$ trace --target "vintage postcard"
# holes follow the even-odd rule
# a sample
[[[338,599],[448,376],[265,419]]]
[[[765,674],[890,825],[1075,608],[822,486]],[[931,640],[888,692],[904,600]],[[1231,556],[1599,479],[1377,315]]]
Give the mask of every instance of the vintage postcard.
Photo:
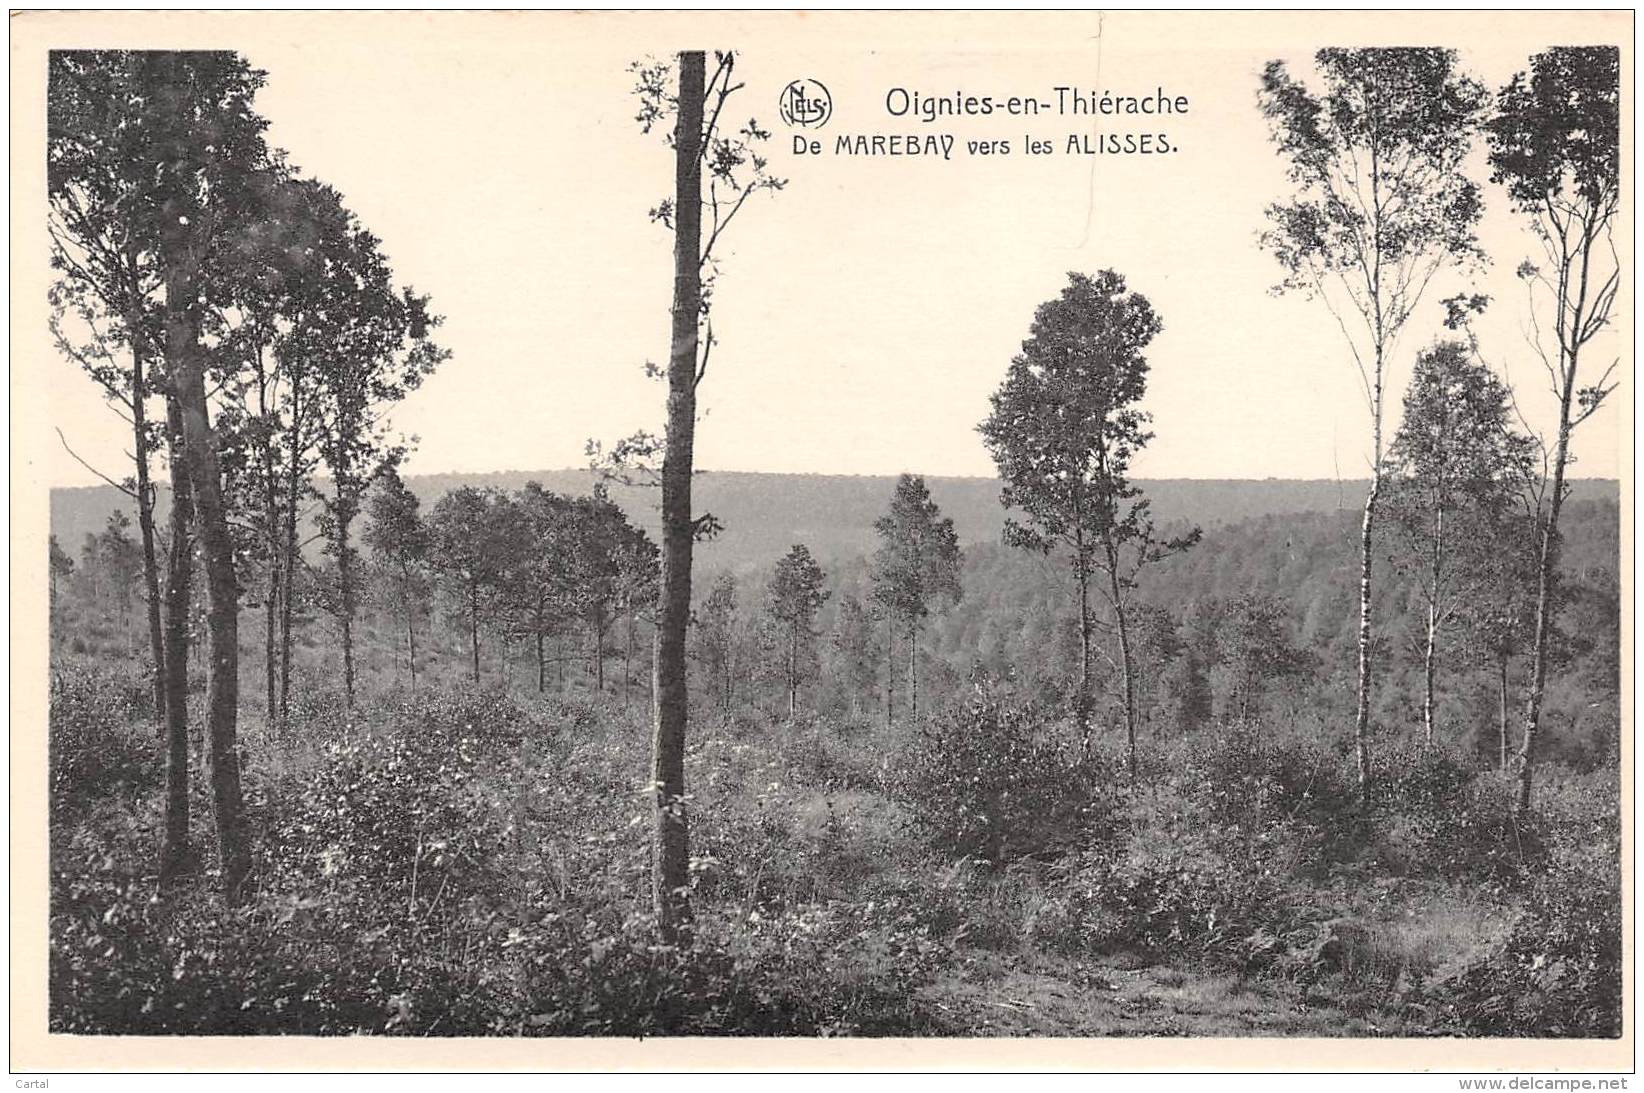
[[[543,1070],[1627,1071],[1633,1064],[1633,14],[1629,12],[14,12],[11,17],[12,1067],[16,1071]]]

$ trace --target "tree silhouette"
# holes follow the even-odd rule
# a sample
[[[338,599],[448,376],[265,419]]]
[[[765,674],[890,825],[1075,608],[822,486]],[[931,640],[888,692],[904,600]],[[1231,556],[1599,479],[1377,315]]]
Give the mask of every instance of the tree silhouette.
[[[814,628],[816,614],[830,594],[823,589],[825,575],[805,545],[796,543],[786,556],[778,561],[769,589],[767,609],[785,632],[787,649],[786,668],[789,720],[796,718],[801,652],[811,656],[815,637]]]
[[[1426,610],[1423,664],[1424,683],[1423,724],[1427,743],[1435,741],[1435,702],[1440,636],[1482,592],[1479,581],[1488,574],[1490,557],[1512,546],[1501,537],[1512,514],[1514,495],[1529,471],[1529,441],[1510,429],[1510,392],[1462,342],[1446,340],[1420,353],[1404,400],[1401,424],[1388,453],[1389,515],[1405,544],[1403,559],[1420,582]]]
[[[1267,593],[1249,593],[1234,598],[1224,605],[1215,635],[1219,672],[1227,682],[1229,699],[1236,704],[1238,718],[1245,721],[1259,714],[1263,690],[1269,682],[1303,675],[1312,668],[1313,658],[1293,642],[1288,609],[1280,598]]]
[[[428,568],[432,544],[430,531],[420,512],[420,500],[404,483],[395,468],[387,467],[378,477],[376,490],[370,497],[364,540],[379,562],[383,576],[382,584],[394,609],[402,613],[406,629],[408,670],[413,691],[417,684],[416,620],[419,607],[425,603],[429,590]]]
[[[696,613],[697,638],[700,654],[710,679],[718,693],[718,705],[723,719],[728,721],[731,713],[734,691],[734,656],[736,640],[737,586],[735,578],[729,574],[720,574]]]
[[[472,681],[480,682],[480,631],[482,623],[494,616],[507,599],[508,586],[522,541],[515,527],[517,509],[505,495],[472,487],[462,487],[443,495],[430,512],[431,558],[448,603],[465,625],[469,639]]]
[[[1092,277],[1072,272],[1061,296],[1038,307],[1027,340],[992,399],[992,412],[979,428],[1004,480],[1001,502],[1027,519],[1007,518],[1004,538],[1012,545],[1046,554],[1066,549],[1075,579],[1080,647],[1080,670],[1075,707],[1083,747],[1088,750],[1091,734],[1092,576],[1101,575],[1117,635],[1130,770],[1135,778],[1137,709],[1134,653],[1127,608],[1138,569],[1193,546],[1198,530],[1167,541],[1156,536],[1146,501],[1128,477],[1131,460],[1153,435],[1145,430],[1150,417],[1137,406],[1145,391],[1149,365],[1143,351],[1163,326],[1146,297],[1127,290],[1123,276],[1107,269]]]
[[[959,578],[961,555],[952,519],[942,516],[922,477],[903,473],[898,480],[888,512],[874,523],[881,540],[872,566],[873,600],[885,611],[887,619],[902,624],[908,643],[909,714],[912,721],[918,719],[918,637],[934,602],[959,600],[963,593]],[[887,717],[891,716],[891,700],[887,698]]]

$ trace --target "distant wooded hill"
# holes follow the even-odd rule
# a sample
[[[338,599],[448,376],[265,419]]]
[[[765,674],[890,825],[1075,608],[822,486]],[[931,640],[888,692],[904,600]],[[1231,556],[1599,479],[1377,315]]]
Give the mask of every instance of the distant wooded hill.
[[[888,507],[895,476],[802,475],[743,472],[703,472],[694,480],[695,509],[713,513],[725,526],[719,538],[698,548],[703,567],[735,570],[768,565],[796,542],[804,542],[819,559],[850,559],[870,552],[877,546],[873,523]],[[1354,480],[1250,480],[1164,479],[1139,482],[1161,526],[1187,520],[1209,529],[1254,518],[1359,509],[1368,483]],[[926,477],[932,497],[954,521],[961,544],[997,542],[1004,523],[997,481],[984,477]],[[100,531],[114,508],[134,515],[132,501],[111,487],[55,488],[51,495],[51,529],[66,551],[75,554],[87,533]],[[575,494],[590,492],[597,476],[586,470],[410,475],[405,480],[423,501],[425,513],[444,493],[464,485],[514,491],[533,479],[554,491]],[[636,523],[658,538],[658,490],[612,484],[612,497]],[[1590,478],[1574,482],[1574,500],[1618,501],[1618,482]],[[162,488],[159,503],[161,526],[170,496]]]

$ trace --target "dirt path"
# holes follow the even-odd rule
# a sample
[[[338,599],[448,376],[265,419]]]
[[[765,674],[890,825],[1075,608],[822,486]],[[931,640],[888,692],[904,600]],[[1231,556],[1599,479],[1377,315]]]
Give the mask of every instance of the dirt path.
[[[952,1035],[1019,1037],[1026,1036],[1373,1036],[1398,1034],[1398,1030],[1376,1020],[1352,1016],[1322,999],[1305,997],[1300,990],[1162,967],[1132,967],[1119,960],[1096,963],[1046,962],[1023,956],[986,954],[968,958],[959,970],[941,977],[921,992],[920,1001]]]

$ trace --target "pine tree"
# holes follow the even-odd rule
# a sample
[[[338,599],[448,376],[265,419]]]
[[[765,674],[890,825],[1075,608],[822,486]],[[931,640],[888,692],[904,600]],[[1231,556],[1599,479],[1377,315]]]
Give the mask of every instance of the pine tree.
[[[874,557],[872,572],[873,599],[884,611],[889,622],[903,625],[908,647],[909,717],[918,720],[918,638],[933,605],[941,601],[958,602],[963,592],[959,577],[962,557],[952,519],[941,516],[922,476],[901,474],[888,512],[874,523],[882,542]]]
[[[801,655],[808,657],[813,653],[815,616],[830,594],[823,590],[824,574],[804,544],[795,544],[787,555],[778,561],[768,592],[767,610],[783,629],[786,640],[786,671],[789,721],[794,721],[797,713],[797,695],[801,670]]]

